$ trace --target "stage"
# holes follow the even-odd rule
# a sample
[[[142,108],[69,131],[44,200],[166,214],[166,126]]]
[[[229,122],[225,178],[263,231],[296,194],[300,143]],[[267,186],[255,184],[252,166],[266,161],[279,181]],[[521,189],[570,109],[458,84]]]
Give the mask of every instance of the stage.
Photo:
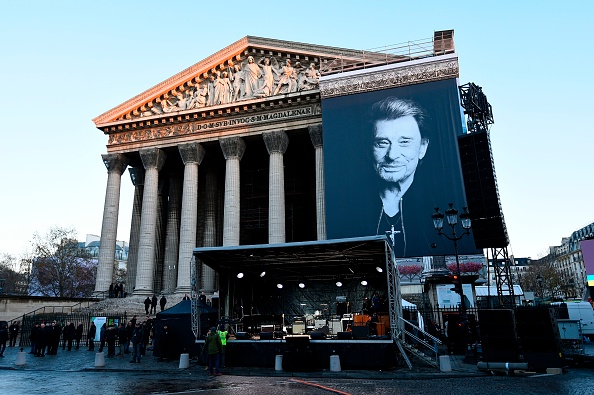
[[[330,355],[336,355],[340,357],[341,368],[345,370],[388,370],[396,367],[396,358],[397,348],[392,340],[342,340],[336,339],[314,340],[308,339],[306,343],[300,335],[296,343],[291,345],[291,337],[287,336],[285,339],[263,340],[255,339],[243,340],[229,339],[226,348],[226,367],[254,367],[275,368],[276,355],[283,355],[283,371],[305,371],[328,370],[330,366]],[[199,351],[204,344],[204,339],[195,342]],[[205,354],[201,354],[201,360],[205,363]]]

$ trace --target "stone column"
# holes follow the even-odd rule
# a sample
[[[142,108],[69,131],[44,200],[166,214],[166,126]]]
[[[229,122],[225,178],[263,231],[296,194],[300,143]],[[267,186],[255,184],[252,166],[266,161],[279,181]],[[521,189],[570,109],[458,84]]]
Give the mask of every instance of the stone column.
[[[108,175],[101,234],[98,266],[95,293],[100,293],[108,290],[112,281],[115,258],[115,252],[118,220],[121,180],[121,176],[130,161],[122,154],[106,154],[101,156],[108,171]]]
[[[157,210],[155,230],[155,255],[153,269],[154,272],[153,277],[153,289],[155,293],[160,293],[162,290],[162,285],[164,265],[164,253],[166,225],[166,221],[164,221],[164,212],[167,206],[167,196],[163,197],[164,182],[161,177],[158,184],[157,205]]]
[[[144,183],[144,168],[135,167],[129,169],[132,182],[135,187],[134,195],[129,244],[129,250],[127,263],[126,286],[126,292],[132,294],[135,286],[137,269],[138,253],[138,246],[139,242],[142,202],[142,198]]]
[[[324,199],[325,191],[324,168],[322,124],[309,126],[308,128],[311,140],[315,148],[316,174],[316,207],[317,229],[317,240],[326,240],[325,206],[325,197]]]
[[[181,184],[179,176],[175,175],[169,178],[169,196],[167,222],[164,265],[163,270],[163,285],[162,289],[164,293],[170,294],[175,291],[177,278],[177,264],[179,249],[180,212],[181,200]]]
[[[217,180],[216,175],[213,169],[209,169],[206,175],[205,196],[204,201],[206,205],[205,209],[204,218],[205,223],[203,245],[205,247],[212,247],[217,245],[216,239],[217,235],[216,210],[217,210]],[[206,294],[212,294],[216,289],[216,278],[214,269],[200,263],[201,271],[202,275],[200,279],[200,287]]]
[[[235,246],[239,245],[240,213],[240,161],[245,151],[246,146],[244,141],[239,137],[231,137],[218,140],[226,160],[225,188],[224,207],[223,230],[223,246]]]
[[[181,144],[178,148],[184,164],[184,174],[182,204],[178,269],[176,293],[189,293],[191,289],[191,262],[193,250],[196,246],[197,207],[198,199],[198,168],[203,159],[205,152],[204,148],[198,143]]]
[[[275,131],[262,134],[269,154],[269,213],[268,218],[269,222],[268,226],[269,240],[269,244],[274,244],[285,243],[286,238],[285,223],[285,201],[284,178],[284,169],[283,156],[286,151],[289,142],[287,134],[283,131]]]
[[[158,181],[159,171],[163,166],[167,155],[160,149],[154,148],[140,150],[140,154],[145,170],[145,181],[143,197],[143,202],[141,214],[140,237],[138,251],[138,257],[135,295],[149,295],[153,294],[154,265],[155,265],[155,246],[156,226],[158,203]]]

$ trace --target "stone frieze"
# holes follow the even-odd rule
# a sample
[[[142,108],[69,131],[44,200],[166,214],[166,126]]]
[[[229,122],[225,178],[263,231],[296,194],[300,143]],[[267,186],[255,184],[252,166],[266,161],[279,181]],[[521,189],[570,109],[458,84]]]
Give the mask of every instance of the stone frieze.
[[[320,81],[320,90],[322,99],[333,97],[373,91],[421,83],[459,77],[459,72],[458,59],[452,59],[402,66],[387,69],[383,68],[378,70],[369,69],[369,73],[357,73],[353,75],[337,75],[337,77]]]

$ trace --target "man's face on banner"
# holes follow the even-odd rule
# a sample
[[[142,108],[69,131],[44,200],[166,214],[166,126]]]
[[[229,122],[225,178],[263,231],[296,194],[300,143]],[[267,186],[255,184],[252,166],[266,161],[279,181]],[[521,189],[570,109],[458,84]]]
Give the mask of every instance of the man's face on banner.
[[[422,139],[420,131],[417,123],[413,116],[405,116],[392,120],[380,120],[375,123],[375,130],[373,146],[373,153],[375,169],[380,178],[387,182],[394,183],[400,183],[408,179],[414,174],[419,162],[425,155],[429,143],[427,139]]]

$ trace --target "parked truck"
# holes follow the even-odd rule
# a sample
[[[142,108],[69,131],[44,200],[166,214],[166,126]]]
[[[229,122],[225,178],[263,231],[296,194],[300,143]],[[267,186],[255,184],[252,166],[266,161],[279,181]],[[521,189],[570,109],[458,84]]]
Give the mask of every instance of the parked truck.
[[[588,302],[567,302],[559,303],[557,302],[552,304],[555,305],[559,308],[559,318],[564,318],[571,320],[579,320],[581,324],[582,332],[584,336],[588,336],[592,340],[594,340],[594,311],[592,305]],[[565,305],[567,309],[567,315],[565,318],[562,312],[565,310]]]

